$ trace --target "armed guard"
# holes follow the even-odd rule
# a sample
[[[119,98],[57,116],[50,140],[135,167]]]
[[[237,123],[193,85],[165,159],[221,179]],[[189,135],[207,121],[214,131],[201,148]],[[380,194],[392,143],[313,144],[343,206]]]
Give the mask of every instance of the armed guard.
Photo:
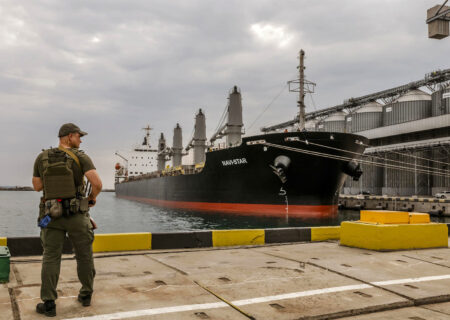
[[[59,129],[59,147],[43,150],[36,159],[33,172],[33,186],[36,191],[43,191],[39,207],[38,225],[41,229],[40,235],[43,248],[43,255],[41,277],[42,282],[40,295],[43,302],[37,304],[36,311],[47,316],[56,316],[56,310],[57,288],[64,240],[67,234],[72,244],[76,256],[78,277],[82,286],[77,299],[84,306],[89,306],[91,302],[95,272],[92,249],[95,225],[89,214],[89,208],[96,204],[96,199],[102,188],[101,180],[92,161],[87,154],[78,149],[81,143],[81,137],[88,134],[72,123],[66,123]],[[86,189],[85,175],[90,186]]]

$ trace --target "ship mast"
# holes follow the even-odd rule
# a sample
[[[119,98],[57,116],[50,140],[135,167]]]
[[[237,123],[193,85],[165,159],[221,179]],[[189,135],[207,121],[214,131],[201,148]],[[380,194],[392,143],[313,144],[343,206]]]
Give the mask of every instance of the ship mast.
[[[309,81],[305,79],[304,70],[305,69],[304,62],[304,58],[305,54],[304,50],[300,50],[299,55],[299,66],[297,67],[299,70],[299,78],[295,80],[288,81],[289,87],[289,92],[298,92],[299,94],[298,100],[297,102],[299,110],[298,127],[298,131],[304,130],[306,121],[305,114],[305,109],[304,98],[306,93],[314,93],[314,89],[315,83]]]
[[[304,95],[305,97],[304,88],[304,58],[305,52],[302,50],[300,50],[299,57],[300,62],[299,67],[299,99],[298,103],[299,109],[299,130],[303,130],[305,127],[305,114]]]
[[[150,132],[153,128],[150,127],[150,125],[145,126],[147,127],[142,128],[146,133],[144,140],[143,145],[150,147]]]

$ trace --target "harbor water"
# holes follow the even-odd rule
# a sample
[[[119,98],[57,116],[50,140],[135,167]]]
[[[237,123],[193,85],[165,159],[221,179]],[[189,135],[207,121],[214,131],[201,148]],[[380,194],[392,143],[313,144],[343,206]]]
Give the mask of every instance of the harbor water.
[[[104,192],[98,197],[96,206],[91,209],[91,215],[98,225],[97,233],[160,232],[169,232],[214,229],[240,229],[298,227],[339,225],[341,221],[359,220],[359,211],[342,210],[336,219],[316,220],[308,220],[289,218],[267,218],[230,215],[219,215],[215,213],[205,213],[161,208],[138,202],[117,198],[113,192]],[[0,237],[17,237],[38,236],[40,230],[37,225],[38,208],[40,193],[28,191],[0,191]],[[431,218],[435,221],[450,223],[450,218]]]

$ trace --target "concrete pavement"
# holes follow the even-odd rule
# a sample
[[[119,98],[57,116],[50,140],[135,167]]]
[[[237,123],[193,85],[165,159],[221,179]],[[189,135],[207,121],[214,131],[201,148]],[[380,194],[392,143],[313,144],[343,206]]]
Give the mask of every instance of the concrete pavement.
[[[242,247],[177,250],[159,250],[96,254],[95,264],[97,272],[94,295],[91,307],[83,308],[76,300],[79,287],[73,255],[64,255],[58,291],[57,319],[73,319],[84,317],[91,320],[108,319],[323,319],[343,318],[348,319],[450,319],[450,248],[386,252],[378,252],[340,246],[336,241]],[[33,311],[39,301],[41,256],[12,257],[10,283],[0,285],[0,313],[2,319],[46,319]]]

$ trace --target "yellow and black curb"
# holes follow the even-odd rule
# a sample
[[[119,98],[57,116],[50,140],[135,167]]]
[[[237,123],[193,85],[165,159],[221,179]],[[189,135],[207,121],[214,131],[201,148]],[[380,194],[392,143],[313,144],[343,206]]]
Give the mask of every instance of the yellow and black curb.
[[[310,227],[263,229],[214,230],[182,232],[166,233],[129,233],[107,234],[96,234],[93,246],[94,252],[128,251],[141,250],[150,250],[196,248],[218,247],[252,245],[259,245],[279,243],[312,242],[317,241],[340,240],[341,226],[331,226],[329,227]],[[0,246],[8,246],[11,256],[21,256],[42,255],[42,245],[39,237],[0,237]],[[66,239],[63,248],[63,253],[68,254],[72,253],[72,246],[68,238]]]
[[[339,226],[333,227],[304,227],[294,228],[260,229],[216,230],[164,233],[129,233],[107,234],[96,234],[93,246],[94,252],[122,251],[169,249],[218,247],[250,245],[261,245],[275,243],[304,242],[329,240],[332,239],[339,239]],[[42,255],[42,245],[39,237],[12,237],[4,238],[0,237],[0,246],[8,246],[12,256],[17,256]],[[72,246],[69,239],[66,239],[63,248],[63,253],[68,254],[72,253]]]

